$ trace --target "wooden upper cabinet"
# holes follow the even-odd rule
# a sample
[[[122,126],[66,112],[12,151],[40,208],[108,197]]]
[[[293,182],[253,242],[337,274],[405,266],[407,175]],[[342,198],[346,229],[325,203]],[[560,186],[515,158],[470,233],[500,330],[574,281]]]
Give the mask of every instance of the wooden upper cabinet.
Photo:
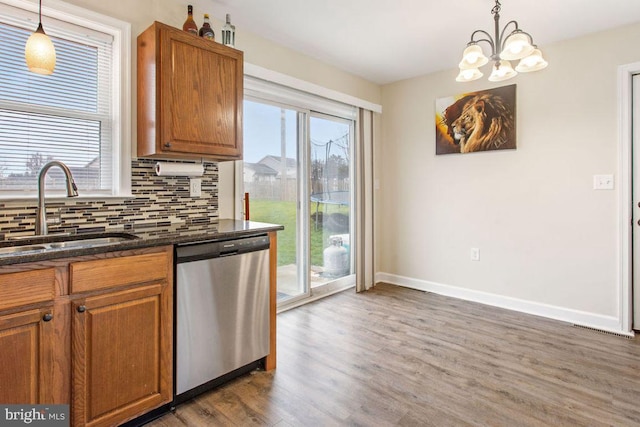
[[[154,23],[137,38],[138,140],[138,156],[183,159],[239,160],[242,156],[243,52],[210,40],[204,39],[158,22]]]

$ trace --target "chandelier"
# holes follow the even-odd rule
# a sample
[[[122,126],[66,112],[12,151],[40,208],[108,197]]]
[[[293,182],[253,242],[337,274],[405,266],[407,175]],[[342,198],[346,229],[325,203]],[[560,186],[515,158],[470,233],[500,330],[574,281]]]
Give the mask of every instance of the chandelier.
[[[472,33],[471,38],[464,51],[462,60],[459,65],[460,72],[456,78],[457,82],[469,82],[480,78],[484,75],[478,68],[488,63],[490,58],[494,62],[493,69],[488,80],[494,82],[503,81],[514,77],[520,72],[538,71],[544,68],[549,64],[543,58],[541,52],[533,42],[532,36],[521,30],[515,20],[508,22],[501,31],[499,22],[501,6],[500,1],[496,0],[491,12],[494,17],[494,38],[488,32],[481,30],[476,30]],[[489,59],[485,56],[479,42],[487,42],[492,50]],[[520,60],[514,71],[510,62],[513,60]]]

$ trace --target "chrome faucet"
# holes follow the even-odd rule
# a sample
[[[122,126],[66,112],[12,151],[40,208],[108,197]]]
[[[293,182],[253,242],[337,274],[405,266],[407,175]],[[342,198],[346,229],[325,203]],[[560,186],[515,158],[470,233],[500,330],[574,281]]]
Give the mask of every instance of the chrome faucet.
[[[45,178],[47,171],[53,166],[57,166],[61,168],[65,175],[66,183],[67,197],[77,197],[78,195],[77,188],[70,170],[65,164],[59,161],[51,161],[44,165],[39,173],[38,180],[38,204],[37,217],[35,227],[35,235],[44,235],[48,234],[48,231],[46,219],[45,198],[44,196]]]

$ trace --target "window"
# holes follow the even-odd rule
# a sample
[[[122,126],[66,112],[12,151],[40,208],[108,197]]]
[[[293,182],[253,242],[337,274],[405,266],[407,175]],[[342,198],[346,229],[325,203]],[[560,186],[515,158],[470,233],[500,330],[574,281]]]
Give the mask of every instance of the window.
[[[57,59],[54,75],[44,76],[29,72],[24,61],[24,47],[27,39],[37,26],[37,5],[21,0],[0,0],[0,198],[32,197],[37,188],[37,174],[45,163],[52,160],[62,161],[70,167],[81,196],[122,196],[128,194],[130,178],[129,78],[130,31],[129,24],[60,2],[48,1],[50,9],[43,8],[43,26],[55,45]],[[47,175],[47,189],[61,190],[65,187],[62,171],[54,167]]]

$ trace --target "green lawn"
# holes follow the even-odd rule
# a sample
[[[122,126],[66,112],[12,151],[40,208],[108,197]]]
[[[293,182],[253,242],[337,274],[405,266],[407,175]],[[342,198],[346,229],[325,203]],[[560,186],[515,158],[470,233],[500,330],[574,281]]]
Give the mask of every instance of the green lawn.
[[[296,202],[264,200],[259,200],[251,199],[250,220],[282,225],[284,226],[284,230],[278,232],[278,265],[282,266],[296,263]],[[320,266],[323,265],[323,250],[327,245],[328,236],[335,233],[331,233],[321,227],[316,231],[313,222],[310,224],[311,234],[311,259],[312,265]],[[349,211],[348,207],[329,206],[328,211],[342,213],[348,215]]]

